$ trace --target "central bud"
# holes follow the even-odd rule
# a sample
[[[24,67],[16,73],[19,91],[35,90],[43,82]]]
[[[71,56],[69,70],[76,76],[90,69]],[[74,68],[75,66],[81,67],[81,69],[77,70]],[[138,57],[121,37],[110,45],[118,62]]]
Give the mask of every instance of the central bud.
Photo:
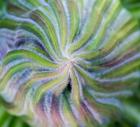
[[[64,61],[63,62],[59,64],[62,64],[60,65],[62,68],[63,70],[66,66],[67,70],[69,70],[70,71],[74,66],[77,62],[76,58],[73,56],[73,54],[68,53],[68,52],[67,48],[63,53],[64,58],[60,61]]]

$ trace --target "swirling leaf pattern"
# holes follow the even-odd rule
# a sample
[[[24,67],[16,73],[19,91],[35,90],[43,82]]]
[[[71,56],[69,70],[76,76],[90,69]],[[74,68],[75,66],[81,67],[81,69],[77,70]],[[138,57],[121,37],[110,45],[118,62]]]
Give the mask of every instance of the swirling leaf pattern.
[[[139,83],[140,73],[140,31],[138,28],[138,22],[132,18],[129,12],[123,8],[119,0],[47,0],[9,0],[0,14],[0,82],[0,94],[5,101],[7,109],[10,113],[22,116],[26,116],[30,119],[28,121],[31,125],[39,127],[92,127],[108,123],[110,116],[115,116],[115,114],[123,109],[123,100],[133,94],[133,89],[137,88]]]

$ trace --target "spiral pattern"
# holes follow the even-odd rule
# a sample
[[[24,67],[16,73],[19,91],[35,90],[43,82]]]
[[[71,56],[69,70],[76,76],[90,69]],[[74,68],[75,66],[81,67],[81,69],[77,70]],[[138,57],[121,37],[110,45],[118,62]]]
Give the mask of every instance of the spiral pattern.
[[[94,127],[108,122],[110,117],[111,116],[116,114],[117,109],[123,110],[123,99],[132,95],[134,89],[138,87],[140,76],[140,31],[138,28],[138,23],[131,16],[128,11],[123,8],[119,0],[47,0],[9,0],[6,4],[2,11],[0,21],[0,94],[5,101],[5,105],[10,113],[28,117],[28,121],[31,125],[39,127]]]

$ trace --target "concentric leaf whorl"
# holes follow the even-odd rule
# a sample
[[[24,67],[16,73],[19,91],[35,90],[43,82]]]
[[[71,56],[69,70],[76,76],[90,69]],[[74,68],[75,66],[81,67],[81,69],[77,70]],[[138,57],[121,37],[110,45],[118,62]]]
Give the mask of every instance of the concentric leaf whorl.
[[[29,117],[29,123],[38,127],[92,127],[109,122],[109,117],[116,114],[117,109],[123,110],[123,101],[124,97],[132,96],[133,89],[137,87],[139,83],[140,73],[140,32],[137,25],[137,21],[133,20],[130,14],[121,5],[119,0],[47,0],[9,0],[1,10],[0,15],[0,82],[0,94],[6,102],[7,110],[12,113],[18,115],[24,115]]]

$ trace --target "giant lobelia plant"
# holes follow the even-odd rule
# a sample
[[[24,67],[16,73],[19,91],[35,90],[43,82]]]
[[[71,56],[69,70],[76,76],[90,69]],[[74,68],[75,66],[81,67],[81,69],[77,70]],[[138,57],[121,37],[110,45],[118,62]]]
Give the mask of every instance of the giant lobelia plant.
[[[1,103],[10,114],[26,117],[26,122],[35,127],[91,127],[104,126],[109,122],[112,117],[119,118],[124,111],[128,108],[126,105],[127,100],[131,97],[138,88],[140,77],[140,31],[138,27],[138,21],[132,18],[132,16],[122,5],[119,0],[47,0],[10,0],[8,1],[1,2],[0,15],[0,87]],[[23,124],[19,126],[24,126]]]

